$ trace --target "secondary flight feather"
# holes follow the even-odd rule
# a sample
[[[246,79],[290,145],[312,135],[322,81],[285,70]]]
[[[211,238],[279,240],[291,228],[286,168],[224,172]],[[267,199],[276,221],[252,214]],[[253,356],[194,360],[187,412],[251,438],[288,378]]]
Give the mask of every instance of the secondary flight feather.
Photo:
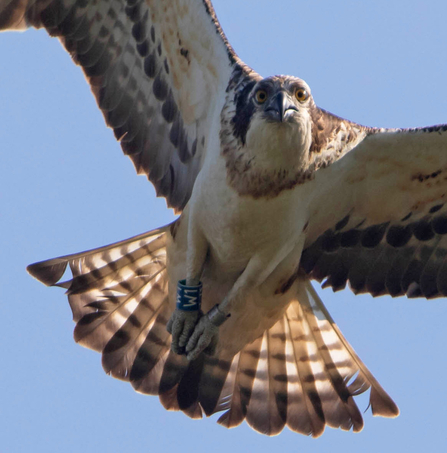
[[[370,389],[372,414],[395,417],[399,410],[343,336],[310,284],[313,278],[338,291],[348,283],[353,291],[427,298],[447,296],[447,217],[444,202],[447,190],[447,125],[409,130],[375,129],[344,120],[316,106],[309,85],[298,77],[278,76],[263,78],[239,59],[222,32],[209,0],[108,0],[86,1],[62,0],[0,0],[0,30],[43,28],[59,38],[76,63],[81,65],[106,121],[139,173],[145,174],[180,217],[170,225],[109,246],[33,264],[27,270],[45,284],[65,287],[76,324],[75,341],[102,353],[105,372],[131,383],[138,392],[158,395],[166,409],[181,410],[194,419],[224,410],[219,422],[230,428],[245,421],[257,431],[273,436],[286,427],[304,434],[321,435],[326,426],[361,431],[364,421],[353,397]],[[201,310],[189,311],[175,299],[184,286],[202,299]],[[61,281],[68,266],[73,276],[69,281]]]

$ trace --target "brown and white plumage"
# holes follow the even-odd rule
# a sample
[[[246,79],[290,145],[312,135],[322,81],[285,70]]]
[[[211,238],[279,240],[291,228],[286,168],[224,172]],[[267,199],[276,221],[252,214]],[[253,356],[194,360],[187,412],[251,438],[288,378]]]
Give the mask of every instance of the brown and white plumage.
[[[321,173],[321,177],[338,178],[331,189],[319,183],[318,172],[314,182],[319,188],[314,191],[316,211],[310,217],[316,228],[309,227],[308,246],[303,253],[301,265],[310,276],[318,280],[327,279],[325,284],[337,290],[344,288],[348,280],[352,290],[357,293],[367,292],[375,296],[386,294],[400,296],[433,298],[447,295],[445,267],[447,221],[445,204],[447,160],[446,144],[447,130],[446,125],[405,131],[389,131],[371,136],[350,153],[350,159],[342,159]],[[388,143],[393,145],[400,153],[389,153]]]
[[[372,387],[370,401],[374,414],[388,416],[398,409],[363,364],[341,334],[310,284],[303,286],[282,317],[269,329],[235,355],[225,350],[212,357],[205,355],[193,362],[170,351],[170,337],[165,326],[172,310],[166,295],[166,246],[171,240],[172,225],[134,238],[92,251],[46,261],[29,267],[30,272],[48,285],[56,284],[66,288],[76,327],[73,337],[83,346],[102,352],[102,363],[106,372],[119,379],[129,381],[138,392],[160,395],[160,399],[167,409],[182,410],[191,417],[198,418],[219,411],[225,411],[218,422],[227,427],[237,426],[245,419],[254,429],[269,435],[277,434],[286,426],[295,431],[316,436],[322,434],[325,425],[358,431],[363,427],[362,415],[351,397]],[[68,263],[74,278],[67,282],[57,283],[65,272]]]
[[[210,16],[212,9],[208,1],[181,2],[143,1],[112,1],[96,0],[85,2],[32,0],[25,2],[3,0],[0,4],[0,29],[22,29],[28,26],[43,27],[53,36],[58,36],[77,64],[81,65],[107,123],[112,128],[124,151],[132,160],[138,173],[146,174],[156,188],[158,195],[166,197],[169,205],[179,210],[184,207],[189,197],[203,158],[205,140],[209,126],[209,112],[216,100],[216,95],[225,88],[237,58],[222,35],[211,41],[199,37],[214,36],[218,25],[215,18]],[[164,22],[170,22],[172,35],[162,28]]]
[[[373,272],[362,272],[360,277],[344,277],[352,284],[364,278],[381,281],[379,257],[375,272],[369,249],[382,258],[384,247],[405,257],[403,263],[396,266],[403,276],[409,263],[405,250],[416,247],[415,255],[425,253],[425,269],[442,276],[443,224],[441,202],[445,192],[443,151],[446,144],[444,128],[409,133],[373,130],[339,119],[310,103],[308,110],[312,123],[312,138],[306,168],[286,174],[285,184],[282,169],[268,178],[267,188],[258,189],[265,167],[247,175],[256,183],[235,196],[232,191],[225,200],[231,207],[239,196],[248,216],[253,217],[255,205],[265,212],[274,207],[280,213],[294,201],[307,200],[295,207],[302,212],[296,225],[304,242],[300,268],[295,255],[282,261],[271,271],[278,274],[234,309],[231,320],[222,327],[219,349],[214,357],[203,355],[191,363],[169,351],[170,338],[164,327],[173,309],[167,289],[186,274],[187,222],[200,203],[191,204],[175,227],[163,229],[89,255],[80,254],[35,265],[29,271],[48,284],[55,284],[63,274],[67,261],[75,274],[72,283],[65,283],[77,325],[74,337],[84,345],[103,352],[104,369],[119,378],[130,380],[138,391],[159,394],[168,409],[180,409],[194,417],[227,409],[220,422],[231,427],[246,419],[255,429],[273,435],[286,426],[307,434],[319,435],[326,425],[358,430],[362,427],[361,416],[351,397],[372,386],[371,400],[374,413],[395,416],[398,410],[339,334],[304,275],[319,279],[328,277],[332,287],[340,288],[337,262],[346,262],[347,269],[363,269],[356,262],[371,266]],[[208,1],[164,1],[168,12],[162,12],[161,2],[129,2],[125,11],[121,2],[94,2],[74,7],[68,2],[33,2],[27,21],[37,27],[43,22],[52,34],[59,35],[85,71],[105,117],[140,172],[147,173],[161,195],[166,196],[169,204],[179,210],[186,206],[199,170],[217,141],[216,120],[221,127],[221,140],[236,156],[233,167],[226,160],[224,168],[236,169],[236,182],[230,189],[239,191],[238,176],[246,177],[252,161],[238,165],[247,149],[240,145],[241,136],[250,130],[234,130],[250,117],[240,115],[241,122],[232,122],[261,78],[242,65],[225,42]],[[248,238],[227,238],[228,230],[219,232],[211,223],[220,217],[210,215],[208,237],[217,248],[208,265],[216,262],[229,272],[227,279],[217,280],[213,267],[205,268],[205,311],[228,292],[247,262],[228,267],[220,252]],[[384,210],[383,196],[374,193],[384,177],[390,188],[396,187],[395,174],[399,174],[402,197]],[[391,227],[400,223],[411,210],[415,224],[411,226],[411,240],[389,240]],[[14,24],[21,21],[17,2],[0,2],[0,23],[14,11]],[[369,244],[363,229],[389,223],[386,232]],[[408,137],[421,161],[408,161],[407,149],[394,136]],[[168,16],[176,33],[195,28],[195,37],[163,35]],[[347,248],[341,237],[331,237],[362,229],[359,240]],[[420,284],[423,273],[409,273],[410,284],[401,286],[401,293]],[[418,226],[426,214],[436,236],[418,232]],[[197,19],[197,28],[179,26],[181,14]],[[237,232],[248,223],[243,216],[231,219]],[[357,284],[353,289],[379,293],[374,286]],[[386,155],[375,160],[377,140]],[[433,295],[444,294],[439,285],[429,293]],[[208,173],[202,171],[198,183],[206,185],[203,180]],[[267,302],[276,298],[281,302],[271,307]],[[207,54],[203,42],[212,43]],[[399,171],[389,166],[395,161]]]

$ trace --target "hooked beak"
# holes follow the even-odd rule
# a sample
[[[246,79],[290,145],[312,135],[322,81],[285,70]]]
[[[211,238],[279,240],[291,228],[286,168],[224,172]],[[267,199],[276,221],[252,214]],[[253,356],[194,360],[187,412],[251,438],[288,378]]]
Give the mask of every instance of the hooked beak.
[[[281,91],[270,100],[265,111],[268,118],[278,122],[283,122],[294,112],[298,112],[298,110],[290,96],[283,91]]]

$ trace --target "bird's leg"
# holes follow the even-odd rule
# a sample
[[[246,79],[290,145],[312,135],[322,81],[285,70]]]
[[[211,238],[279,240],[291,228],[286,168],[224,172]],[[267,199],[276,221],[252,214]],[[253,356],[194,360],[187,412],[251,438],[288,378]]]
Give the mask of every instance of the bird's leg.
[[[299,261],[303,245],[304,237],[296,243],[291,244],[289,243],[280,249],[265,249],[260,253],[252,257],[242,274],[238,278],[230,291],[220,304],[216,305],[205,315],[201,317],[188,341],[186,345],[186,355],[189,360],[193,360],[197,358],[203,350],[212,354],[217,346],[219,328],[231,315],[232,308],[239,303],[243,303],[248,292],[266,281],[269,276],[273,274],[283,274],[286,267],[290,267],[286,274],[291,274],[295,271]],[[278,269],[281,272],[274,272]]]
[[[171,347],[172,351],[178,354],[185,354],[185,347],[196,325],[203,314],[200,309],[201,295],[201,287],[200,278],[202,273],[208,250],[208,243],[198,228],[194,229],[189,229],[194,232],[189,235],[188,241],[187,264],[187,275],[185,280],[178,283],[176,308],[173,313],[167,325],[167,331],[172,334]]]

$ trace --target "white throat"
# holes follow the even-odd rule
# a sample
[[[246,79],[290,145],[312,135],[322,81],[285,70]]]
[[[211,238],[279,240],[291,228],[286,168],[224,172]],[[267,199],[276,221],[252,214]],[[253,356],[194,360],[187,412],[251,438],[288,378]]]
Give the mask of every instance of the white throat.
[[[232,134],[224,134],[222,142],[223,148],[223,155],[226,161],[227,177],[228,184],[241,195],[248,195],[254,198],[270,198],[275,197],[285,190],[289,190],[309,179],[309,151],[312,138],[310,116],[305,109],[302,115],[296,115],[287,122],[281,123],[268,122],[258,115],[253,116],[246,137],[245,145],[238,143]]]
[[[258,115],[254,116],[247,133],[245,151],[251,158],[253,166],[259,169],[264,169],[268,170],[279,169],[289,170],[294,172],[305,171],[308,165],[308,154],[312,139],[311,130],[311,122],[307,111],[299,115],[295,115],[291,121],[281,123],[269,122],[266,121]]]

